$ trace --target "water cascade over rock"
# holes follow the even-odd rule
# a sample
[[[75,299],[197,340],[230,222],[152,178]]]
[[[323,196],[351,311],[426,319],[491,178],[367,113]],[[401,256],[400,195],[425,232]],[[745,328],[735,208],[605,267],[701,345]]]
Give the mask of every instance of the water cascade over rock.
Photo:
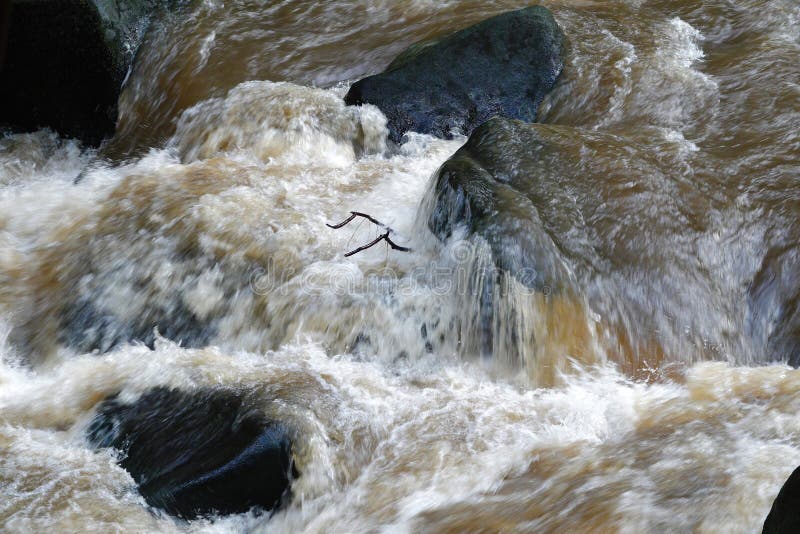
[[[800,295],[800,91],[800,3],[793,0],[548,0],[544,9],[524,0],[375,0],[188,0],[150,19],[147,33],[125,31],[127,74],[113,115],[107,83],[79,92],[61,76],[81,50],[53,27],[103,40],[107,9],[134,9],[140,2],[13,0],[0,6],[3,14],[52,9],[24,23],[31,55],[43,43],[64,45],[46,61],[28,66],[39,77],[29,92],[20,77],[0,88],[18,100],[2,100],[0,146],[0,532],[324,533],[331,532],[665,532],[742,533],[793,527],[794,488],[800,455]],[[33,102],[45,92],[60,119],[45,123]],[[50,128],[13,134],[10,114]],[[103,121],[68,130],[79,110]],[[92,56],[72,70],[83,75],[109,58]],[[353,212],[369,214],[344,226],[330,228]],[[19,54],[19,34],[9,35],[7,53]]]
[[[547,336],[536,336],[530,327],[536,320],[518,318],[536,308],[536,316],[569,302],[584,314],[587,326],[579,328],[581,312],[569,319],[576,325],[570,333],[576,353],[591,353],[598,337],[604,340],[601,352],[621,361],[636,361],[640,352],[681,354],[692,359],[713,358],[720,349],[780,359],[797,365],[797,282],[794,247],[781,248],[779,254],[766,254],[760,269],[725,275],[740,291],[729,294],[718,290],[713,265],[703,266],[693,254],[700,241],[710,255],[717,246],[708,232],[706,205],[713,201],[713,191],[699,191],[687,185],[670,167],[679,161],[654,158],[645,145],[615,135],[562,126],[531,124],[495,117],[477,128],[466,142],[438,171],[420,212],[432,232],[442,240],[465,238],[486,253],[471,258],[472,276],[462,294],[471,296],[463,305],[465,321],[462,329],[470,347],[492,357],[498,354],[522,362],[531,359]],[[728,320],[741,325],[741,336],[732,337],[725,326]],[[717,303],[710,309],[688,304],[699,300]],[[681,315],[683,330],[671,319]],[[679,272],[682,284],[671,284]]]

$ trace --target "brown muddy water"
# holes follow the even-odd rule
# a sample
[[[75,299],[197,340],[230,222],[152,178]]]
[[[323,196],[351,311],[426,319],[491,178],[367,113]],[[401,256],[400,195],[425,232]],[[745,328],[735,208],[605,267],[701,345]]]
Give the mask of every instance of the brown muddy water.
[[[466,139],[442,140],[411,133],[399,148],[387,145],[385,119],[376,107],[346,108],[341,100],[353,80],[384,68],[405,46],[528,3],[511,1],[371,0],[252,2],[207,0],[188,4],[147,34],[121,98],[118,135],[96,152],[46,131],[0,137],[0,530],[11,532],[498,532],[757,532],[783,482],[800,461],[800,374],[785,363],[800,359],[800,160],[800,4],[793,0],[547,1],[569,40],[569,59],[559,84],[539,111],[547,131],[582,162],[585,176],[552,177],[550,221],[565,233],[587,226],[593,239],[569,253],[580,292],[541,294],[508,287],[496,320],[516,322],[495,344],[490,358],[478,355],[469,339],[478,313],[462,279],[485,252],[460,242],[439,243],[424,226],[432,174]],[[97,403],[112,392],[132,397],[154,385],[239,387],[262,397],[266,411],[291,425],[300,472],[290,506],[270,517],[247,514],[182,523],[149,510],[109,451],[90,451],[82,435]],[[367,211],[393,227],[412,254],[376,248],[346,259],[342,254],[376,235],[373,227],[332,231],[324,223],[341,220],[352,209]],[[125,337],[154,322],[170,341],[149,331],[155,348],[125,343]]]

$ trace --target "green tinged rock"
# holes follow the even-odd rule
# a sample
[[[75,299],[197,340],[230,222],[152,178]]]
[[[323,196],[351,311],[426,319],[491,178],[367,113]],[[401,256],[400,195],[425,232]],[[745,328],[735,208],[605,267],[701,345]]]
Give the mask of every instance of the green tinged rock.
[[[531,122],[535,120],[539,104],[554,85],[564,65],[565,39],[551,12],[543,7],[535,6],[498,15],[438,40],[415,44],[397,57],[383,73],[365,78],[353,84],[345,99],[348,105],[375,104],[387,116],[391,139],[398,143],[406,131],[413,131],[448,138],[454,129],[468,135],[480,124],[495,115]]]

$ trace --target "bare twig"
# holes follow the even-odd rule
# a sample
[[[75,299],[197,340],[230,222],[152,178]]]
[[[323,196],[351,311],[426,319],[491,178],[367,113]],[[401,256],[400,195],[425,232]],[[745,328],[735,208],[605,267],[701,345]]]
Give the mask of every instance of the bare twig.
[[[392,241],[388,234],[391,233],[387,230],[384,234],[382,234],[369,243],[353,250],[345,254],[345,258],[351,256],[357,253],[372,247],[381,241],[385,241],[392,249],[404,252],[409,252],[412,250],[410,248],[401,246]]]
[[[372,241],[367,244],[357,248],[349,252],[344,255],[345,257],[349,257],[357,253],[372,247],[373,246],[384,239],[388,234],[383,234]]]
[[[360,252],[370,248],[383,240],[394,250],[405,252],[410,252],[412,249],[398,245],[390,238],[390,234],[394,232],[394,230],[366,213],[361,212],[351,211],[351,215],[343,221],[337,224],[332,224],[326,223],[327,226],[333,229],[338,229],[347,225],[357,217],[361,217],[368,220],[378,226],[386,229],[385,232],[370,242],[345,254],[345,257],[349,257]]]
[[[380,227],[386,228],[392,231],[389,227],[377,220],[371,216],[363,212],[351,211],[351,215],[346,219],[340,223],[334,225],[330,224],[326,224],[331,228],[336,229],[342,228],[350,222],[357,217],[362,217],[366,219]]]
[[[333,229],[338,229],[343,227],[353,220],[356,216],[356,214],[352,212],[351,211],[351,215],[346,219],[340,223],[336,224],[334,224],[326,223],[327,226]]]

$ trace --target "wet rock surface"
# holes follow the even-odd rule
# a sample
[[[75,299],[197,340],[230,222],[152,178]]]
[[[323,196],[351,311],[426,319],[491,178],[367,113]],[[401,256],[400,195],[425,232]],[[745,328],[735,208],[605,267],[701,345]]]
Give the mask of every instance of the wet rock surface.
[[[29,131],[48,126],[62,135],[78,138],[90,145],[96,145],[114,132],[117,116],[117,98],[139,41],[147,26],[148,18],[161,7],[157,0],[139,0],[120,2],[105,0],[82,1],[74,0],[12,0],[4,9],[5,24],[0,24],[0,100],[4,103],[0,108],[0,125],[16,131]]]
[[[604,271],[631,266],[650,266],[661,260],[674,260],[679,253],[652,246],[653,242],[684,230],[678,225],[692,215],[675,197],[674,181],[639,147],[625,145],[625,140],[610,135],[566,127],[530,124],[502,118],[493,118],[479,127],[464,146],[442,165],[435,176],[434,203],[428,217],[428,227],[441,239],[448,239],[459,227],[467,229],[467,235],[478,235],[489,244],[498,267],[514,275],[527,286],[536,289],[561,289],[568,285],[571,274]],[[616,218],[626,221],[625,237],[609,231]],[[654,226],[637,235],[633,228],[648,223]],[[608,165],[602,175],[594,168],[600,161]],[[642,172],[640,180],[632,180],[628,172]],[[649,209],[652,202],[659,202],[660,212]],[[601,156],[596,150],[603,145],[609,154]]]
[[[775,500],[763,526],[763,534],[788,534],[800,532],[800,468],[797,468],[790,476],[784,484]]]
[[[644,146],[619,136],[560,125],[532,124],[496,117],[479,126],[464,145],[438,169],[425,215],[430,230],[443,241],[455,236],[486,247],[491,253],[490,263],[481,266],[480,285],[469,290],[478,294],[482,328],[495,328],[504,292],[504,275],[509,275],[529,292],[586,303],[615,329],[631,329],[644,339],[657,328],[664,343],[683,342],[672,317],[685,311],[688,302],[705,292],[708,302],[716,298],[710,272],[698,270],[695,243],[703,238],[706,213],[697,200],[686,199],[687,189],[670,173],[668,161],[657,161]],[[708,314],[685,318],[701,333],[708,323]],[[673,278],[664,272],[692,280],[692,284],[670,285]],[[724,333],[706,331],[705,338],[722,337]],[[660,309],[655,314],[653,302],[659,302]],[[490,352],[491,339],[482,351]]]
[[[389,119],[390,139],[398,143],[408,130],[448,138],[454,129],[468,135],[480,124],[495,115],[533,122],[542,99],[553,87],[563,67],[565,50],[564,35],[549,10],[536,6],[502,14],[437,40],[415,44],[395,59],[384,72],[363,79],[353,84],[345,98],[346,103],[352,105],[368,103],[378,106]]]
[[[149,505],[181,518],[190,519],[205,515],[242,513],[251,509],[272,510],[281,506],[289,497],[291,480],[297,475],[293,462],[289,433],[284,425],[270,420],[242,393],[226,390],[206,389],[188,392],[158,387],[146,392],[134,402],[126,402],[117,397],[108,398],[100,404],[87,432],[90,443],[96,447],[111,447],[121,450],[120,465],[131,474],[144,498]]]

